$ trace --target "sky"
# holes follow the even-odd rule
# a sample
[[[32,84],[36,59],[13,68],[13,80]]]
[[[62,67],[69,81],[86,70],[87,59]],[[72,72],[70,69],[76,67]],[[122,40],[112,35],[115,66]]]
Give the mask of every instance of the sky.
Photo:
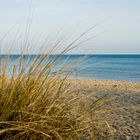
[[[11,51],[11,53],[20,53],[21,50],[23,50],[27,53],[39,53],[42,45],[45,39],[49,42],[46,46],[53,46],[58,38],[66,40],[63,44],[55,53],[59,53],[71,42],[75,39],[83,32],[87,30],[91,27],[96,26],[84,36],[79,42],[88,38],[93,38],[89,42],[85,42],[81,44],[81,46],[74,49],[69,52],[75,54],[139,54],[140,52],[140,0],[0,0],[0,39],[1,53],[7,53]]]

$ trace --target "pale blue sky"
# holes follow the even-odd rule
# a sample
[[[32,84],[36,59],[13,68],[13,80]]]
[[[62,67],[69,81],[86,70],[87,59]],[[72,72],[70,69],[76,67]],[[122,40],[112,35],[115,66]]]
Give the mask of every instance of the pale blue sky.
[[[33,0],[32,6],[31,10],[33,10],[33,19],[30,30],[30,36],[27,42],[33,42],[28,45],[35,46],[31,48],[26,52],[29,53],[38,52],[42,40],[46,37],[48,33],[52,35],[52,41],[58,34],[58,30],[62,28],[65,32],[65,35],[69,35],[73,33],[73,39],[81,32],[101,21],[108,18],[110,19],[97,26],[92,32],[87,35],[87,37],[95,35],[105,31],[102,35],[100,35],[89,43],[84,45],[80,48],[75,49],[70,53],[133,53],[140,53],[140,0]],[[2,48],[2,53],[6,53],[9,48],[10,44],[13,44],[13,53],[18,53],[20,49],[21,40],[24,40],[24,36],[26,25],[27,18],[29,14],[30,0],[0,0],[0,34],[0,38],[2,38],[8,30],[12,27],[12,28],[6,37],[1,43],[3,47]],[[16,23],[17,23],[13,28],[12,26]]]

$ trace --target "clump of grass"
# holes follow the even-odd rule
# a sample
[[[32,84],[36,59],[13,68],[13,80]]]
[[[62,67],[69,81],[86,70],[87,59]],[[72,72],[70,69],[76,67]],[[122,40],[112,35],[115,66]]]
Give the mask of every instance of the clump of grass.
[[[85,88],[84,91],[74,88],[68,78],[69,72],[64,72],[62,68],[54,72],[54,68],[55,64],[59,59],[63,53],[70,50],[75,47],[74,44],[80,37],[84,35],[84,32],[64,50],[61,55],[56,55],[53,59],[49,59],[50,55],[49,53],[45,55],[37,56],[33,59],[29,60],[25,65],[24,59],[24,55],[20,55],[19,62],[17,62],[10,67],[11,74],[7,76],[7,70],[9,70],[9,64],[8,59],[1,64],[0,71],[1,69],[0,80],[0,139],[5,140],[26,140],[24,139],[33,140],[66,140],[89,139],[94,140],[102,137],[102,130],[104,126],[104,122],[100,120],[99,121],[97,117],[101,112],[99,107],[107,101],[103,99],[88,103],[88,99],[93,95],[92,91],[88,91],[88,94],[85,94]],[[55,47],[57,48],[57,44]]]
[[[40,58],[30,64],[27,76],[24,75],[26,70],[23,65],[17,75],[15,75],[16,71],[15,66],[13,69],[13,74],[9,77],[6,76],[6,65],[3,65],[1,73],[0,82],[0,138],[4,140],[10,139],[11,140],[20,140],[29,139],[31,140],[36,139],[65,140],[85,138],[92,139],[96,139],[97,135],[101,135],[101,122],[95,121],[96,111],[93,110],[100,104],[96,102],[92,104],[87,106],[86,101],[89,95],[82,94],[82,91],[73,89],[69,81],[66,76],[61,77],[60,74],[55,73],[54,75],[49,76],[52,69],[51,65],[52,61],[42,67],[36,75],[32,74],[40,67],[42,62],[42,58]],[[46,58],[44,56],[43,60]]]

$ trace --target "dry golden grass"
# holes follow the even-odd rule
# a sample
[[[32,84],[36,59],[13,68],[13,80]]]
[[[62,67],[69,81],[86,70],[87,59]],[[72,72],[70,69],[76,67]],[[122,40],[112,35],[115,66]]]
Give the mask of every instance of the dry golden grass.
[[[9,56],[7,56],[7,59],[1,59],[0,70],[0,139],[3,140],[72,140],[85,139],[90,140],[103,139],[107,138],[107,134],[103,136],[103,131],[106,126],[104,120],[99,119],[100,114],[106,112],[100,108],[104,104],[111,100],[102,98],[95,101],[94,99],[92,102],[93,91],[88,91],[88,89],[78,89],[73,87],[70,80],[67,78],[72,71],[64,71],[64,67],[68,67],[67,63],[63,62],[62,67],[55,72],[54,73],[55,65],[62,55],[73,49],[81,44],[86,42],[92,38],[90,37],[85,37],[86,34],[97,26],[98,24],[81,33],[80,35],[69,43],[68,38],[63,37],[57,37],[56,41],[53,42],[52,49],[47,52],[46,54],[45,50],[47,45],[47,39],[41,46],[41,51],[45,55],[40,55],[30,60],[25,63],[23,54],[21,54],[19,59],[14,62],[10,67]],[[49,59],[50,55],[58,49],[58,48],[65,48],[60,54],[55,56],[52,60]],[[25,34],[25,39],[23,42],[22,46],[27,47],[28,35],[29,29],[27,29],[27,34]],[[6,75],[8,70],[10,74],[11,75]],[[75,63],[76,65],[81,61]],[[96,34],[93,38],[97,36]]]
[[[8,68],[8,61],[5,61],[1,67],[0,88],[0,139],[5,140],[26,140],[24,139],[33,140],[65,140],[90,139],[92,140],[103,137],[102,132],[105,126],[104,120],[99,120],[98,117],[102,111],[99,107],[108,101],[104,99],[102,99],[88,103],[88,99],[93,96],[92,91],[87,91],[88,94],[84,94],[86,90],[85,88],[84,91],[74,88],[72,88],[71,83],[67,78],[68,74],[60,73],[59,71],[55,73],[50,75],[53,69],[53,65],[57,58],[55,58],[48,63],[44,64],[44,59],[46,63],[49,56],[45,55],[46,56],[41,56],[30,63],[26,65],[22,64],[22,59],[13,67],[11,71],[11,75],[7,77],[6,72]],[[25,76],[25,72],[27,73]]]

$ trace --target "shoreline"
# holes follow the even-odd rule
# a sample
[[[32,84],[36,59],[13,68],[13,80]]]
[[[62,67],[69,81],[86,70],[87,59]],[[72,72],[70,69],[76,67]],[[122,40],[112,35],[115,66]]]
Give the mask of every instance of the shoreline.
[[[140,93],[140,82],[131,82],[127,81],[111,80],[98,80],[94,79],[78,78],[68,78],[68,82],[69,81],[73,84],[81,84],[82,86],[86,86],[91,87],[89,86],[94,86],[98,87],[98,86],[103,88],[110,89],[114,89],[114,88],[119,90],[123,90],[138,92]]]
[[[78,78],[74,77],[71,77],[67,79],[73,79],[84,80],[88,80],[92,81],[90,80],[95,81],[109,81],[120,82],[124,83],[122,82],[127,83],[136,83],[140,84],[140,81],[134,81],[124,80],[120,80],[106,79],[96,79],[95,77],[95,79],[83,77],[76,77]]]

